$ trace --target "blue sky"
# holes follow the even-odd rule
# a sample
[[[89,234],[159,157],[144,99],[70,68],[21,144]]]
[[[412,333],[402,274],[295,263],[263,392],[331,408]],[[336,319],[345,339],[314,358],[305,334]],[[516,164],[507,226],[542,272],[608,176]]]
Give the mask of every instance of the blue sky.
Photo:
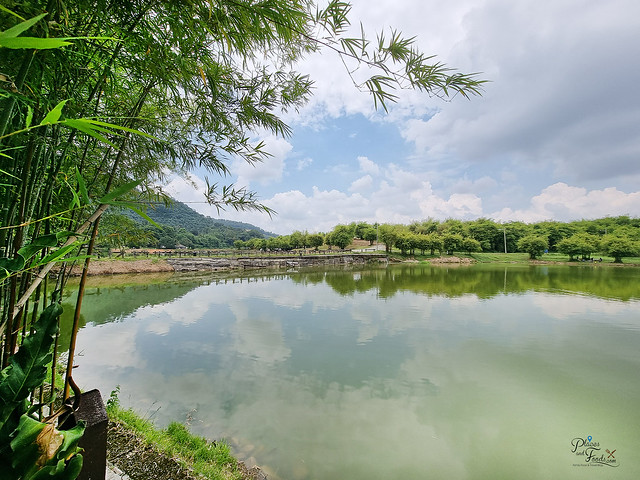
[[[568,220],[618,215],[640,216],[640,3],[633,0],[556,0],[547,3],[534,0],[458,0],[450,5],[435,0],[354,0],[351,18],[356,29],[360,21],[371,38],[381,29],[398,28],[407,36],[415,36],[421,50],[464,72],[480,72],[489,80],[482,97],[445,102],[414,91],[404,91],[388,114],[374,111],[372,98],[355,88],[338,57],[328,51],[308,57],[296,69],[310,74],[315,82],[314,97],[302,110],[285,116],[294,133],[287,140],[255,132],[256,141],[263,140],[273,156],[255,167],[234,161],[228,181],[256,190],[262,202],[279,213],[273,218],[254,212],[218,212],[213,208],[198,202],[191,206],[206,215],[248,222],[282,235],[296,230],[327,231],[337,224],[355,221],[405,223],[430,217],[472,219],[484,216],[499,221],[519,220],[533,222],[547,219]],[[165,189],[181,201],[201,202],[204,196],[191,185],[203,185],[201,172],[195,172],[190,183],[176,177]]]

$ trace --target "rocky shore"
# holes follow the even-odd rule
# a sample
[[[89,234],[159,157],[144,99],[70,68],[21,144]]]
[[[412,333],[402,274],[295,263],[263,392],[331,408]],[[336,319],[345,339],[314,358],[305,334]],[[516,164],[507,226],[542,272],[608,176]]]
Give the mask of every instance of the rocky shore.
[[[137,259],[126,260],[112,259],[107,260],[97,259],[92,260],[89,265],[89,275],[101,275],[141,273],[213,271],[263,269],[285,269],[320,266],[361,265],[373,263],[387,263],[387,255],[379,254],[336,254],[332,255],[267,256],[263,257],[191,257],[169,258]],[[75,275],[80,275],[82,271],[82,266],[76,266],[71,273]]]

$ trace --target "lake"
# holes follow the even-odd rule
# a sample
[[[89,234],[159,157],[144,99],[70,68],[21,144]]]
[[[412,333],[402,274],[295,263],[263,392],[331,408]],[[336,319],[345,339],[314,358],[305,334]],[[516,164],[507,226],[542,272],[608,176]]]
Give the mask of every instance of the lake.
[[[239,458],[260,465],[271,479],[348,480],[395,479],[640,479],[640,269],[587,266],[478,265],[454,268],[423,265],[403,265],[374,269],[194,276],[165,275],[92,279],[85,296],[74,378],[83,389],[99,388],[105,398],[119,384],[121,403],[162,426],[173,420],[187,423],[192,432],[213,439],[226,438]],[[74,308],[65,307],[63,337],[68,337],[68,323]]]

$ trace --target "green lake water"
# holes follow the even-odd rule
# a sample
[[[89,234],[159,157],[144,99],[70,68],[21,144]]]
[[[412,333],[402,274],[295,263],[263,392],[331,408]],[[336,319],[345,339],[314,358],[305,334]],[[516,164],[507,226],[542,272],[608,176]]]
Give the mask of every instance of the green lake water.
[[[212,439],[227,438],[238,457],[261,466],[271,479],[347,480],[398,479],[640,479],[640,269],[591,266],[479,266],[451,268],[416,265],[367,270],[335,270],[237,276],[135,276],[127,286],[113,286],[93,279],[85,296],[74,378],[83,389],[99,388],[105,397],[119,384],[121,402],[161,426],[175,420],[188,423],[193,432]],[[70,305],[64,311],[67,322],[73,311]]]

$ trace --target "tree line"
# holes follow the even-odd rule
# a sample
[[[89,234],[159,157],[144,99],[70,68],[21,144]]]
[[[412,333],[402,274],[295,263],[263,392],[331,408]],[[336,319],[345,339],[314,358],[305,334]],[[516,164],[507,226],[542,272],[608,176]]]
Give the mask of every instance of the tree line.
[[[389,253],[395,248],[405,255],[446,253],[463,252],[469,254],[476,252],[526,252],[533,260],[546,252],[558,252],[569,256],[570,260],[589,259],[595,254],[602,254],[614,257],[614,262],[621,262],[622,258],[640,255],[640,219],[626,216],[567,222],[545,221],[530,224],[518,221],[501,223],[485,218],[468,221],[449,219],[442,221],[431,219],[414,222],[408,225],[394,224],[370,224],[366,222],[353,222],[347,225],[337,225],[328,233],[309,233],[297,231],[291,234],[268,239],[255,238],[250,240],[233,242],[235,247],[258,250],[291,250],[301,248],[318,248],[323,245],[345,249],[356,239],[368,241],[371,246],[378,242],[385,245],[385,250]]]

